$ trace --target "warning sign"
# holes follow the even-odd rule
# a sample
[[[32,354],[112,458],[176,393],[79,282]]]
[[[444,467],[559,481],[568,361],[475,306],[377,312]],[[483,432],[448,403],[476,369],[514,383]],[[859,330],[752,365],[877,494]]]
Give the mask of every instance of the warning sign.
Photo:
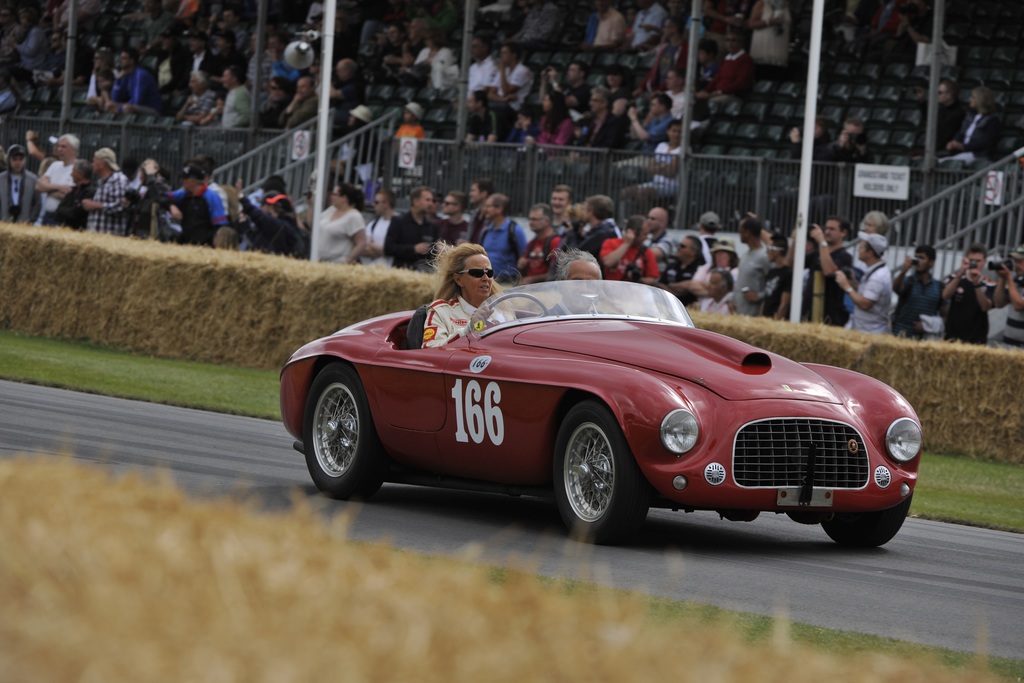
[[[311,149],[311,131],[297,131],[293,133],[291,149],[291,160],[294,161],[305,159],[309,156]]]
[[[399,167],[405,169],[415,168],[418,146],[418,138],[403,138],[400,140],[399,153]]]
[[[984,198],[984,204],[988,206],[1001,206],[1003,201],[1004,173],[1001,171],[990,171],[987,175],[985,183]]]

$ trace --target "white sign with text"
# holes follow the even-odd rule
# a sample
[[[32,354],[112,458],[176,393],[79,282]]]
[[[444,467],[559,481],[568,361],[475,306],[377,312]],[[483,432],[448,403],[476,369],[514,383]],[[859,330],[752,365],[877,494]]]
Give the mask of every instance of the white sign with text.
[[[866,164],[857,164],[855,168],[854,189],[854,196],[859,197],[897,200],[907,200],[909,196],[910,167]]]

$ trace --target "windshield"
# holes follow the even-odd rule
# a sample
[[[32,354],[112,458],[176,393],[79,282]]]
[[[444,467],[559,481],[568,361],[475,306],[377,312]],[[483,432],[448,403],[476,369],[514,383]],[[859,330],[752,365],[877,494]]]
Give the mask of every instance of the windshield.
[[[680,301],[670,292],[648,285],[622,281],[579,280],[546,282],[509,288],[491,297],[472,315],[469,328],[478,333],[486,329],[520,322],[524,320],[607,317],[625,317],[663,321],[694,327],[693,323]]]

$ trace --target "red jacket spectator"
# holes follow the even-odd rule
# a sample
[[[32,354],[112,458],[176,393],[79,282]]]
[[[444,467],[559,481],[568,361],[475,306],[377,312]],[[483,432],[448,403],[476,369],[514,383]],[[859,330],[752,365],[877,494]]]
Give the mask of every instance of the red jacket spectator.
[[[728,54],[722,62],[716,74],[707,85],[706,90],[713,94],[719,92],[723,94],[743,97],[750,91],[754,84],[755,64],[752,58],[745,51],[741,50],[739,52]]]

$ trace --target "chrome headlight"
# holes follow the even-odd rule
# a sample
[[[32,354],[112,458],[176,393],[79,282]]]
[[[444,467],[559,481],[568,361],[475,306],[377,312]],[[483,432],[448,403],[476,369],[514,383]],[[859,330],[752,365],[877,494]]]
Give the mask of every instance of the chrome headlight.
[[[900,418],[893,422],[889,427],[886,433],[886,447],[889,454],[893,459],[899,462],[907,462],[916,456],[920,450],[922,442],[922,432],[920,426],[910,418]]]
[[[690,411],[683,409],[676,409],[669,413],[663,418],[660,429],[660,438],[666,449],[677,454],[684,454],[693,448],[699,438],[699,426],[695,417]]]

